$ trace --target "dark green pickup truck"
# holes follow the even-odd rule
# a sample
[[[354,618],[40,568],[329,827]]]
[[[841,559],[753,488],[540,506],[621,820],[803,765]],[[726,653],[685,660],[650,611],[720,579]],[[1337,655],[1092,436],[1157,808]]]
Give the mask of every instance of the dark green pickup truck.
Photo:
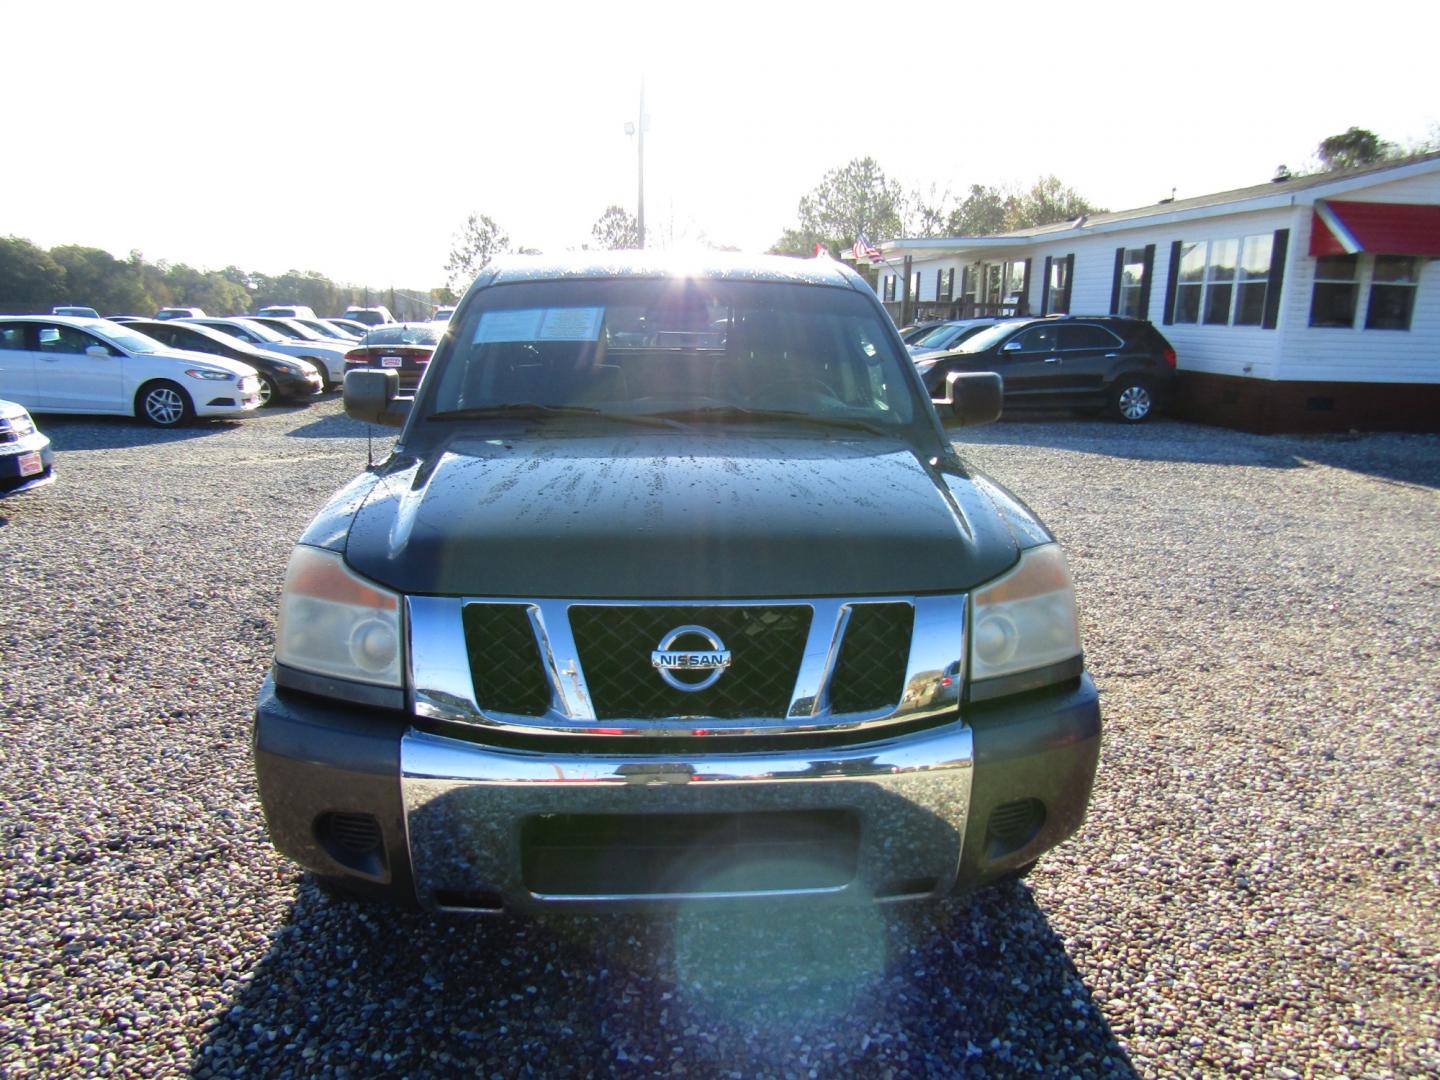
[[[514,258],[489,266],[461,301],[414,397],[400,397],[393,371],[349,372],[344,403],[351,416],[402,428],[391,455],[335,494],[299,540],[284,581],[274,666],[256,705],[255,764],[272,842],[332,890],[449,911],[640,908],[677,903],[892,901],[939,897],[1022,873],[1082,823],[1099,755],[1098,696],[1083,666],[1072,584],[1055,539],[1020,502],[958,457],[892,323],[863,279],[831,259],[720,258],[692,265],[632,252],[593,262]],[[950,378],[943,402],[961,424],[995,418],[1002,392],[996,375]]]

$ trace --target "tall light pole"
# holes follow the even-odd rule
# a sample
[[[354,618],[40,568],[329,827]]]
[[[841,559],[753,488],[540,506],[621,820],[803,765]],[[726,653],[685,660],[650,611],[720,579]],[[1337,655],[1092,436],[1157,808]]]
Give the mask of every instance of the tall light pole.
[[[644,135],[648,127],[648,118],[645,114],[644,105],[644,81],[642,76],[640,89],[639,110],[636,123],[627,122],[625,126],[626,135],[637,135],[638,159],[638,197],[637,220],[638,247],[643,249],[645,245],[644,178]]]

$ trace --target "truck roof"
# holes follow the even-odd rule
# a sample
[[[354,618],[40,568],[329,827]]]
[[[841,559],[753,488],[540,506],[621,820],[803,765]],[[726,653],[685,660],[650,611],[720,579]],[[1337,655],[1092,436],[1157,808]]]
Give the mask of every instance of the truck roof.
[[[480,276],[488,284],[506,284],[534,281],[580,278],[678,278],[695,277],[725,280],[855,287],[864,282],[853,269],[831,258],[805,259],[782,256],[708,252],[679,254],[647,251],[615,251],[533,256],[509,255],[496,258]]]

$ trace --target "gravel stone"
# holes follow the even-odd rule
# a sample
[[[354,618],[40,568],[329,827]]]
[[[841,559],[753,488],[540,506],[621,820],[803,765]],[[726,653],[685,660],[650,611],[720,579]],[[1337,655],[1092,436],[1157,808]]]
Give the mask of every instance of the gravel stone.
[[[334,398],[167,433],[111,419],[40,417],[58,452],[56,485],[0,504],[0,842],[0,1075],[365,1077],[662,1075],[738,1077],[1101,1076],[1387,1077],[1440,1073],[1440,746],[1435,737],[1440,680],[1440,437],[1259,437],[1164,420],[1137,427],[1074,419],[1011,421],[957,435],[966,458],[1024,497],[1064,542],[1077,583],[1088,663],[1101,690],[1106,729],[1101,770],[1087,825],[1023,882],[943,905],[850,910],[744,909],[643,918],[436,919],[329,900],[267,844],[249,761],[249,711],[271,655],[278,590],[290,547],[321,502],[365,465],[366,429],[346,419]]]

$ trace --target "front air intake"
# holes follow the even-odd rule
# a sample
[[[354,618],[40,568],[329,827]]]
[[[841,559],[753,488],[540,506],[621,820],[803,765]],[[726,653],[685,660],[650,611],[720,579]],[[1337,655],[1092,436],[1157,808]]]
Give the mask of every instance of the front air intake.
[[[908,602],[855,604],[850,616],[830,687],[829,699],[832,711],[838,714],[857,713],[894,708],[902,696],[913,627],[913,608]]]
[[[316,818],[314,825],[315,837],[327,854],[338,863],[347,868],[372,877],[379,877],[385,873],[385,859],[382,831],[376,818],[370,814],[354,812],[327,812]]]

